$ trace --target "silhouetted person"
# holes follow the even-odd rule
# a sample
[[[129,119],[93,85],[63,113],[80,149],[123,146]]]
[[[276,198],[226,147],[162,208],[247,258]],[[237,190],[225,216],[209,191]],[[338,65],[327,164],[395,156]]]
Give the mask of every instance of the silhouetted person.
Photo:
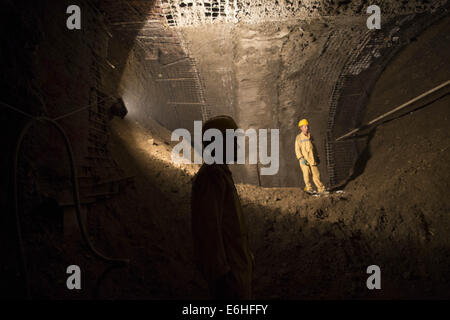
[[[192,188],[192,199],[191,206],[193,239],[197,265],[208,283],[212,299],[250,299],[252,295],[251,290],[251,285],[253,266],[253,256],[249,247],[246,217],[243,214],[239,197],[228,164],[203,164],[195,177]],[[203,127],[203,132],[213,127],[224,133],[226,129],[237,129],[237,125],[231,117],[225,116],[220,116],[208,120]],[[223,134],[224,148],[224,159],[225,157],[225,134]],[[236,153],[236,141],[234,147]]]

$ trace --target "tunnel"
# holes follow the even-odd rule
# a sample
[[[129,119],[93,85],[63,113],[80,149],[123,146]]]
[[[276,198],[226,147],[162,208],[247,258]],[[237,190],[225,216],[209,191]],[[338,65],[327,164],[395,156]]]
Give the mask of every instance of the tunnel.
[[[208,299],[208,284],[195,264],[191,222],[192,187],[202,163],[174,163],[173,150],[179,142],[172,133],[183,128],[194,138],[196,125],[223,115],[233,118],[241,130],[267,130],[268,137],[276,137],[276,173],[261,174],[268,163],[249,163],[250,149],[246,149],[246,163],[229,165],[248,225],[249,245],[255,258],[252,285],[254,299],[276,300],[357,299],[448,299],[450,295],[449,140],[450,21],[448,1],[366,1],[310,0],[306,1],[236,0],[46,0],[30,2],[4,1],[0,15],[5,26],[1,28],[2,93],[0,101],[3,179],[1,186],[3,256],[1,262],[2,293],[17,299],[149,299],[153,300]],[[304,192],[305,184],[295,147],[301,118],[309,120],[320,178],[329,194],[312,196]],[[76,265],[83,271],[83,290],[67,290],[68,266]],[[366,285],[368,266],[377,265],[382,271],[382,289],[370,290]],[[371,28],[372,6],[379,8],[381,26]],[[202,152],[190,140],[193,152]]]

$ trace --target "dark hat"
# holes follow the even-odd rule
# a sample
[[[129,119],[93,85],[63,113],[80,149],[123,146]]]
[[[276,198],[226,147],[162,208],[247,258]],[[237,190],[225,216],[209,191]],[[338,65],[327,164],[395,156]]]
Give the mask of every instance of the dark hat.
[[[224,115],[219,115],[221,116],[216,116],[210,119],[209,119],[203,124],[202,133],[209,129],[217,129],[223,133],[225,133],[227,129],[231,129],[235,130],[239,128],[238,127],[236,123],[232,117]]]

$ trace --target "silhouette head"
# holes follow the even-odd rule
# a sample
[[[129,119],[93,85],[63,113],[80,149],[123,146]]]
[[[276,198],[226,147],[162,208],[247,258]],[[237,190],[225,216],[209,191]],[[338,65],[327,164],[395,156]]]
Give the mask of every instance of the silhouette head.
[[[226,162],[225,159],[228,159],[226,152],[226,130],[229,129],[235,130],[239,128],[238,127],[235,121],[232,117],[224,115],[220,115],[212,118],[206,121],[203,125],[202,132],[202,136],[209,129],[215,129],[219,130],[222,134],[223,147],[224,163]],[[236,162],[237,158],[237,137],[234,140],[234,157],[233,157]],[[203,149],[208,145],[214,141],[203,141]]]

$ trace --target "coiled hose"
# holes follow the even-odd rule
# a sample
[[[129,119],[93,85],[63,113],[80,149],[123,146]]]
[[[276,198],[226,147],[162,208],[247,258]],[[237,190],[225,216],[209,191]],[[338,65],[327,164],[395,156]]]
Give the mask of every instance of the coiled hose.
[[[75,163],[71,144],[63,128],[54,120],[47,117],[39,116],[41,117],[34,117],[29,120],[21,131],[17,142],[14,156],[13,173],[14,175],[13,180],[14,196],[15,218],[20,254],[20,258],[21,270],[24,277],[27,299],[30,294],[26,260],[25,255],[20,223],[19,212],[18,185],[18,165],[19,155],[23,140],[29,129],[38,121],[49,123],[54,126],[64,139],[65,146],[69,157],[72,183],[72,189],[76,212],[78,225],[84,240],[93,254],[102,260],[117,266],[125,266],[129,264],[129,259],[124,259],[112,258],[105,255],[100,252],[93,246],[81,217],[81,209],[77,176]]]

